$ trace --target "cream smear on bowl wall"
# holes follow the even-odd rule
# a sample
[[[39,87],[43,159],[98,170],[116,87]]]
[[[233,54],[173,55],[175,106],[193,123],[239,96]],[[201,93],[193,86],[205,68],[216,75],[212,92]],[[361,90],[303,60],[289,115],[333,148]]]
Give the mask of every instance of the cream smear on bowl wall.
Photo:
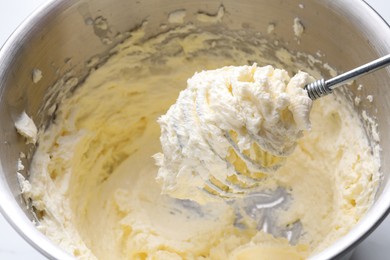
[[[38,146],[33,157],[28,180],[20,179],[25,197],[30,199],[39,219],[38,227],[42,232],[66,251],[82,259],[252,259],[262,255],[293,259],[306,258],[325,249],[349,231],[365,213],[373,201],[380,176],[379,148],[369,141],[359,116],[350,103],[340,92],[313,102],[310,114],[311,126],[304,128],[294,150],[274,173],[259,180],[258,192],[246,197],[197,203],[189,193],[179,199],[162,193],[160,184],[155,180],[159,169],[152,156],[161,152],[159,117],[167,112],[194,73],[229,66],[241,69],[243,74],[250,76],[254,68],[265,68],[265,78],[283,88],[300,69],[315,77],[321,77],[318,67],[328,69],[330,74],[337,73],[327,64],[323,64],[318,56],[290,52],[278,42],[270,43],[260,35],[245,34],[240,31],[209,30],[186,23],[187,13],[183,8],[168,15],[167,22],[175,27],[148,39],[144,38],[144,28],[147,23],[130,33],[130,37],[114,49],[115,54],[88,76],[71,95],[63,97],[60,104],[54,108],[55,118],[49,127],[38,131]],[[27,115],[22,115],[14,127],[29,140],[35,140],[34,127]],[[195,15],[198,21],[207,24],[218,24],[225,16],[225,9],[222,5],[215,16],[199,13]],[[292,29],[298,39],[304,33],[304,22],[299,19],[293,23]],[[279,201],[276,206],[265,209],[264,195],[273,202]],[[176,181],[177,175],[166,174],[162,184]],[[195,129],[189,128],[187,145],[197,133]],[[375,134],[375,121],[363,113]],[[274,23],[268,33],[277,33],[278,25]],[[307,57],[305,62],[295,61],[294,56]],[[186,184],[199,183],[195,179],[187,179]],[[247,83],[252,81],[250,77],[244,77],[240,80]],[[265,55],[273,47],[273,56]],[[195,145],[188,152],[197,150]]]

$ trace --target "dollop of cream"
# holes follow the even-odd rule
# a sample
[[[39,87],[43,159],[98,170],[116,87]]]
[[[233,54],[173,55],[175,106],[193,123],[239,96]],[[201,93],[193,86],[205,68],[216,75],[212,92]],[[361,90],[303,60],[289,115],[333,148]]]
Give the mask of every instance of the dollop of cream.
[[[25,137],[27,145],[28,144],[35,144],[37,140],[37,135],[38,131],[36,126],[33,120],[27,115],[25,111],[24,110],[16,120],[14,125],[17,131],[21,136]]]
[[[229,66],[214,70],[202,71],[188,80],[186,89],[181,92],[176,102],[158,121],[161,127],[161,143],[163,152],[155,155],[159,169],[157,180],[162,186],[162,192],[181,199],[191,199],[203,204],[216,195],[223,197],[234,197],[240,194],[244,194],[247,189],[258,186],[258,179],[267,174],[271,173],[280,167],[285,157],[292,153],[303,131],[311,129],[309,117],[312,102],[303,87],[314,79],[306,72],[299,72],[291,79],[287,71],[269,66],[260,67],[255,64],[251,66]]]

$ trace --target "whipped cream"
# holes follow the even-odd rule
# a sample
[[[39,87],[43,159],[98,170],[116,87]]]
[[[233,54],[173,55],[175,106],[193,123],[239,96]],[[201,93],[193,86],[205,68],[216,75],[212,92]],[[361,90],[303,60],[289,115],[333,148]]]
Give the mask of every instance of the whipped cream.
[[[353,228],[372,204],[380,173],[379,147],[372,149],[361,120],[372,120],[367,113],[361,119],[350,102],[337,92],[314,101],[310,113],[311,131],[306,132],[280,168],[261,181],[261,186],[273,191],[282,187],[291,199],[284,202],[285,207],[274,209],[273,221],[277,227],[289,227],[299,222],[303,231],[291,244],[291,232],[283,236],[268,234],[259,225],[267,223],[267,228],[273,229],[273,225],[251,217],[253,210],[245,211],[245,197],[232,204],[220,200],[202,205],[192,201],[175,199],[161,193],[161,187],[155,180],[158,169],[152,156],[161,151],[160,128],[156,121],[175,101],[195,71],[211,70],[229,65],[242,65],[253,59],[259,64],[272,64],[276,67],[294,70],[301,69],[319,77],[317,69],[324,66],[320,62],[310,65],[310,59],[296,59],[286,50],[275,49],[275,59],[269,59],[267,45],[257,44],[237,34],[230,36],[224,31],[207,32],[188,26],[168,31],[146,40],[142,28],[131,33],[131,37],[114,49],[115,54],[90,74],[71,95],[64,95],[64,89],[74,89],[75,80],[67,81],[57,89],[63,98],[58,103],[53,123],[38,132],[38,145],[28,168],[29,180],[20,179],[25,197],[29,198],[39,217],[38,227],[48,238],[78,259],[235,259],[250,258],[291,259],[295,255],[304,259],[325,249]],[[207,105],[203,109],[213,109],[222,114],[217,108]],[[294,131],[298,132],[306,124],[300,124]],[[49,104],[44,112],[54,112]],[[255,205],[249,209],[264,211]],[[245,163],[241,169],[247,168]]]
[[[25,111],[23,111],[16,120],[14,125],[18,133],[24,137],[25,137],[26,143],[29,144],[35,144],[37,140],[37,135],[38,131],[36,126],[33,120],[27,115]]]
[[[306,72],[299,72],[291,79],[287,71],[269,66],[259,67],[255,64],[251,66],[232,66],[197,73],[188,80],[186,89],[181,92],[175,104],[158,121],[161,127],[161,135],[160,139],[163,151],[155,156],[158,165],[160,166],[157,179],[162,186],[162,192],[183,199],[191,199],[201,203],[207,202],[210,198],[209,193],[226,196],[243,193],[245,189],[257,186],[257,175],[261,177],[263,173],[272,173],[281,166],[284,157],[292,153],[298,140],[302,135],[302,131],[311,129],[309,117],[312,102],[303,87],[314,79]]]

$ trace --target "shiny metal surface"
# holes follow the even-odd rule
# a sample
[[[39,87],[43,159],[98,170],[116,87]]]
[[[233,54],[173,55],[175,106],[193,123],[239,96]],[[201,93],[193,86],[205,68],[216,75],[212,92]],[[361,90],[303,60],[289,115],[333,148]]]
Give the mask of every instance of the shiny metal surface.
[[[356,79],[362,76],[380,69],[390,65],[390,54],[360,66],[342,74],[327,80],[321,79],[309,84],[305,88],[309,97],[313,100],[332,93],[332,90],[347,83]]]
[[[31,155],[33,148],[26,146],[14,129],[14,119],[24,110],[42,127],[49,119],[40,108],[50,87],[59,79],[67,80],[86,77],[90,59],[96,57],[104,59],[110,48],[126,36],[126,32],[140,25],[143,21],[148,20],[148,35],[156,34],[161,23],[166,22],[168,14],[174,10],[186,8],[191,20],[196,12],[216,13],[222,1],[162,0],[135,1],[123,0],[104,1],[72,0],[67,1],[51,0],[27,19],[0,50],[0,210],[16,230],[30,243],[49,259],[72,259],[68,255],[42,235],[31,222],[33,216],[20,196],[20,188],[16,177],[17,163],[20,151]],[[362,1],[344,0],[289,0],[271,1],[261,0],[254,2],[250,0],[238,1],[227,0],[222,2],[226,12],[223,24],[232,29],[248,28],[261,32],[272,40],[277,39],[288,43],[288,49],[314,54],[320,52],[324,61],[336,68],[341,72],[369,60],[373,60],[390,52],[390,29],[382,19]],[[388,213],[390,204],[390,138],[387,134],[390,130],[390,118],[388,114],[390,106],[390,70],[386,69],[358,80],[358,83],[368,87],[358,91],[356,86],[351,88],[352,97],[372,95],[374,99],[372,103],[362,101],[357,110],[367,110],[369,115],[375,115],[379,122],[378,129],[381,137],[382,155],[382,170],[385,175],[378,193],[377,199],[372,208],[355,229],[331,247],[313,258],[324,259],[347,256],[352,248],[373,230]],[[292,24],[295,17],[300,17],[306,30],[298,42],[292,30]],[[43,78],[36,84],[32,82],[32,71],[36,67],[43,72]],[[275,34],[267,35],[268,23],[276,24]],[[107,23],[109,30],[104,30],[99,25],[102,21]]]

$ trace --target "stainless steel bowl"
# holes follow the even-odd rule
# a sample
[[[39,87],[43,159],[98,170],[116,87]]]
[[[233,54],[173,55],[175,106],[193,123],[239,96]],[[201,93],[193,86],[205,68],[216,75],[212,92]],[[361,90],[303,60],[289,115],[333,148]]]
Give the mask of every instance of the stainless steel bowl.
[[[49,119],[42,107],[46,94],[52,85],[60,79],[77,78],[82,80],[87,74],[91,59],[98,57],[102,60],[113,46],[123,39],[127,31],[140,25],[143,21],[148,20],[148,33],[152,35],[157,32],[161,24],[166,22],[168,14],[173,10],[186,9],[188,14],[193,14],[199,11],[212,14],[216,12],[222,3],[227,14],[222,23],[229,28],[249,28],[265,33],[269,23],[277,24],[277,32],[283,42],[287,42],[290,50],[315,54],[319,50],[326,56],[322,59],[341,71],[346,70],[390,52],[390,28],[364,1],[340,0],[300,0],[260,1],[207,0],[198,1],[186,0],[150,0],[146,1],[114,0],[109,1],[99,0],[51,0],[28,18],[15,32],[0,51],[0,211],[20,235],[44,255],[51,259],[72,259],[37,230],[32,222],[34,216],[20,195],[20,188],[17,178],[17,162],[21,150],[30,156],[35,147],[25,145],[22,139],[16,134],[14,123],[15,117],[24,110],[41,126],[45,125]],[[352,87],[352,96],[359,95],[363,97],[369,94],[375,98],[372,104],[362,103],[357,109],[366,111],[377,118],[382,150],[382,170],[384,175],[375,203],[367,214],[353,230],[328,249],[313,257],[313,259],[347,258],[354,247],[373,231],[386,216],[390,208],[390,135],[390,117],[388,113],[390,106],[390,70],[383,70],[358,81],[366,86],[361,92]],[[298,16],[304,23],[305,31],[298,44],[292,30],[292,20]],[[43,72],[43,79],[36,83],[32,82],[32,71],[35,67]]]

